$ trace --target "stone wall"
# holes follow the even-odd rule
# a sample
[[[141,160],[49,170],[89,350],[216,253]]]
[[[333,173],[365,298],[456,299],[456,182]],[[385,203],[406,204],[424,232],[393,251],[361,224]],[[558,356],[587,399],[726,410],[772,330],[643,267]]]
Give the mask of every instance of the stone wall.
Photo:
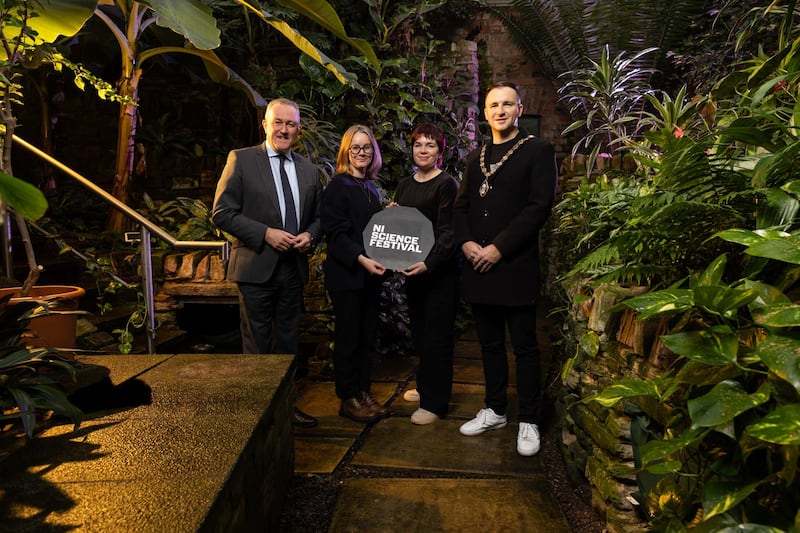
[[[238,291],[235,282],[226,279],[226,264],[217,253],[201,251],[189,252],[160,251],[153,254],[153,270],[156,280],[154,289],[156,313],[162,323],[175,321],[175,314],[181,304],[189,302],[216,303],[238,303]],[[329,340],[329,325],[332,320],[332,310],[324,286],[321,266],[325,253],[318,250],[310,259],[309,281],[304,288],[304,305],[305,311],[301,316],[300,341],[302,350],[316,351],[318,345],[326,345]]]
[[[642,409],[624,401],[609,409],[596,402],[587,400],[621,377],[652,379],[664,370],[669,355],[658,337],[666,332],[666,324],[658,321],[639,322],[630,309],[612,311],[613,306],[623,300],[646,291],[647,287],[623,287],[616,285],[601,285],[593,288],[589,299],[571,307],[565,326],[566,353],[575,359],[566,361],[571,367],[564,380],[564,386],[558,398],[557,409],[562,425],[563,452],[570,477],[577,482],[588,481],[592,488],[592,505],[605,515],[609,533],[645,530],[646,505],[642,505],[637,479],[634,474],[636,447],[631,428],[637,416],[643,413]],[[588,353],[578,345],[583,335],[596,335],[600,347],[596,354]],[[653,405],[647,415],[656,417],[659,406]],[[572,294],[569,300],[577,301]]]

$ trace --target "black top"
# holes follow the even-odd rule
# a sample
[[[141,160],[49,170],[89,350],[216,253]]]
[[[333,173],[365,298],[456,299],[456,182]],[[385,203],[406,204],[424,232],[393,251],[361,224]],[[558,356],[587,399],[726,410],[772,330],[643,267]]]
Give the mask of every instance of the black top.
[[[363,231],[374,214],[382,210],[379,193],[374,183],[366,179],[359,179],[346,174],[336,174],[322,193],[320,216],[322,228],[327,242],[327,256],[324,263],[325,285],[328,290],[354,290],[363,288],[369,274],[357,261],[358,256],[362,254],[366,255],[363,240]]]
[[[430,272],[434,272],[443,265],[452,264],[455,248],[455,240],[452,222],[452,216],[453,206],[458,187],[456,180],[447,173],[443,172],[426,182],[417,182],[413,176],[400,181],[396,189],[395,200],[401,206],[415,207],[431,221],[434,230],[435,242],[431,251],[424,262]]]
[[[468,261],[462,271],[462,296],[466,302],[502,305],[529,305],[535,303],[539,290],[539,232],[548,217],[555,198],[557,183],[557,168],[554,149],[550,143],[536,137],[523,142],[490,179],[491,187],[482,198],[480,191],[485,175],[481,169],[480,148],[468,155],[465,174],[454,207],[454,221],[456,244],[460,247],[465,241],[474,241],[483,246],[494,244],[502,254],[502,259],[486,273],[476,272]],[[511,142],[493,146],[484,165],[501,160],[515,144],[528,134],[521,131]]]

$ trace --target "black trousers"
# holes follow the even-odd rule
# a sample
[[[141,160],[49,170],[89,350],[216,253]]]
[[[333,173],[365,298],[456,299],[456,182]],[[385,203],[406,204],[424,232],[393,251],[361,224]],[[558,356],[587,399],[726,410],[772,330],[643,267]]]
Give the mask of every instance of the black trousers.
[[[375,348],[378,319],[378,306],[380,283],[379,278],[370,278],[365,288],[357,290],[329,291],[333,306],[334,318],[334,345],[333,354],[335,391],[338,398],[345,399],[355,396],[361,391],[371,392],[371,354]]]
[[[522,306],[509,306],[478,304],[473,304],[472,308],[482,352],[484,376],[486,381],[485,404],[499,414],[505,414],[507,407],[508,361],[505,345],[505,333],[507,324],[516,361],[517,387],[519,406],[518,422],[537,423],[540,416],[541,392],[541,364],[536,329],[536,305]]]
[[[267,283],[262,284],[238,283],[240,309],[242,344],[243,353],[265,353],[298,354],[299,325],[302,306],[302,283],[295,258],[288,257],[279,261],[273,274]],[[275,331],[273,347],[273,322]]]
[[[411,330],[413,342],[420,360],[417,372],[417,388],[420,394],[420,407],[441,416],[447,415],[451,394],[453,375],[454,327],[458,294],[458,271],[453,267],[431,274],[406,279],[406,291],[411,321]]]

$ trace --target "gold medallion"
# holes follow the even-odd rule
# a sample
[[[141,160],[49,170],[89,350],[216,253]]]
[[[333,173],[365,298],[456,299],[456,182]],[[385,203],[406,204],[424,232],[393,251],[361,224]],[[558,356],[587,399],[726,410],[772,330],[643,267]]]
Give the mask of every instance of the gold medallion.
[[[481,184],[479,188],[479,195],[484,198],[490,189],[490,186],[488,180],[488,178],[485,178],[483,182]]]

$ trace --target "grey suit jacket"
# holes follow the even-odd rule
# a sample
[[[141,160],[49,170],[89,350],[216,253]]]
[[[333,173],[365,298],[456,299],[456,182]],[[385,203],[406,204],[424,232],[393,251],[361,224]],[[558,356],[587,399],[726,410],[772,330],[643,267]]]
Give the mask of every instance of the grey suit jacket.
[[[264,241],[267,227],[282,229],[283,225],[276,188],[265,144],[231,151],[217,185],[212,213],[214,224],[236,238],[230,258],[227,274],[228,279],[248,283],[265,283],[270,279],[281,254]],[[292,152],[299,188],[300,221],[299,232],[307,231],[312,235],[313,243],[318,243],[321,232],[319,213],[322,186],[316,168],[307,158]],[[308,280],[308,268],[307,255],[295,252],[287,252],[296,258],[303,283]]]

